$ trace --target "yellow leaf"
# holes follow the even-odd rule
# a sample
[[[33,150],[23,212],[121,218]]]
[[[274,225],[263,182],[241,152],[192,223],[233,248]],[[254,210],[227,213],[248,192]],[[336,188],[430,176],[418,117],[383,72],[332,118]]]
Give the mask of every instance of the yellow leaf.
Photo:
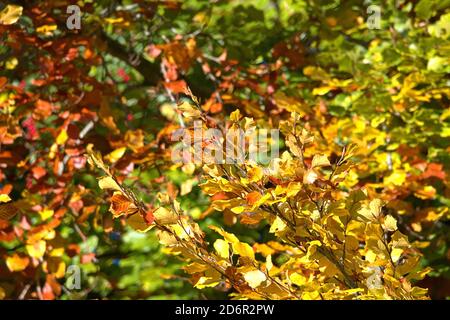
[[[312,168],[326,166],[330,166],[330,163],[326,155],[316,155],[313,157],[312,164]]]
[[[324,86],[322,87],[314,88],[312,94],[315,95],[324,95],[328,93],[330,91],[334,89],[334,87],[330,86]]]
[[[254,246],[257,253],[261,253],[263,256],[267,256],[270,255],[275,254],[276,251],[271,247],[266,244],[261,244],[255,243],[255,245]]]
[[[305,103],[303,103],[298,99],[291,97],[286,96],[285,94],[281,92],[277,92],[273,97],[277,106],[282,109],[284,109],[290,112],[295,112],[297,115],[302,116],[309,113],[312,109]]]
[[[89,157],[88,156],[88,161],[91,165],[96,166],[106,172],[109,170],[107,166],[103,162],[101,153],[93,149],[93,144],[88,144],[86,148],[87,153]]]
[[[109,160],[111,163],[115,163],[116,162],[124,155],[126,151],[126,147],[123,147],[116,149],[107,155],[106,154],[105,159]]]
[[[293,197],[299,193],[301,191],[302,187],[301,183],[292,183],[292,182],[288,184],[286,196],[289,197],[287,198]]]
[[[423,218],[425,221],[434,222],[440,219],[448,210],[448,208],[442,208],[442,210],[437,210],[437,213],[435,210],[431,209],[427,209],[425,210],[426,214]]]
[[[306,256],[303,257],[304,260],[307,261],[316,253],[318,247],[322,246],[322,243],[318,240],[314,240],[309,243],[309,247],[308,247]]]
[[[380,217],[381,213],[381,209],[383,205],[382,201],[378,199],[373,199],[370,203],[368,207],[364,207],[359,210],[358,213],[360,215],[366,219],[370,221],[374,221],[378,219]]]
[[[313,169],[308,169],[303,177],[303,183],[308,184],[313,184],[316,180],[318,178],[318,174]]]
[[[22,257],[15,253],[11,256],[6,257],[6,264],[9,270],[13,272],[20,271],[24,270],[28,265],[30,261],[31,260],[27,257]]]
[[[176,107],[180,110],[183,114],[184,117],[189,118],[196,118],[200,116],[201,115],[201,111],[194,106],[187,102],[184,102]]]
[[[395,218],[390,215],[387,215],[385,218],[384,223],[384,227],[389,231],[393,231],[397,230],[397,222]]]
[[[0,203],[6,203],[11,201],[11,198],[6,194],[0,194]]]
[[[23,7],[15,5],[7,5],[0,13],[0,24],[6,25],[10,25],[16,23],[22,14],[23,10]]]
[[[248,175],[249,182],[259,182],[263,177],[263,172],[262,168],[258,167],[254,167],[254,168],[249,169],[247,173]]]
[[[163,207],[159,208],[153,212],[156,222],[162,225],[175,224],[178,220],[178,215],[174,212]]]
[[[160,106],[160,113],[169,120],[172,121],[176,118],[176,111],[172,104],[166,103]]]
[[[432,269],[431,267],[427,267],[422,270],[418,270],[417,272],[410,273],[408,276],[409,279],[422,280],[426,275],[432,271]]]
[[[236,206],[238,207],[231,208],[231,211],[234,213],[238,214],[242,213],[245,209],[245,207],[243,206]]]
[[[313,66],[306,66],[303,70],[304,75],[305,75],[312,78],[314,80],[328,80],[330,77],[322,68]]]
[[[66,265],[64,261],[63,261],[59,258],[52,257],[45,261],[44,264],[43,268],[45,272],[53,274],[56,278],[63,278],[65,275],[66,269]]]
[[[378,218],[380,216],[382,207],[383,206],[383,202],[379,199],[375,199],[370,202],[369,207],[373,215]]]
[[[121,191],[121,189],[117,182],[112,178],[108,176],[105,176],[100,179],[98,183],[100,188],[104,190],[107,189],[111,189],[117,191]]]
[[[51,240],[55,238],[56,234],[56,232],[53,228],[52,230],[48,230],[46,234],[43,238],[43,239],[47,240]]]
[[[372,250],[368,250],[365,255],[365,259],[369,262],[371,263],[375,262],[377,255]]]
[[[310,247],[315,247],[315,246],[319,247],[323,245],[322,244],[319,240],[314,240],[309,243],[311,245],[308,247],[312,248]]]
[[[169,232],[163,231],[159,231],[158,229],[157,235],[161,244],[169,246],[177,243],[177,239],[171,234]]]
[[[258,270],[252,270],[254,271],[250,271],[243,274],[246,281],[250,286],[250,287],[255,288],[261,285],[261,283],[265,281],[267,279],[265,274],[262,271]]]
[[[15,69],[18,64],[18,59],[15,57],[11,57],[10,59],[6,60],[5,64],[5,68],[9,70],[11,70]]]
[[[139,212],[134,214],[127,217],[127,224],[137,231],[142,233],[146,232],[151,229],[154,225],[149,225],[144,219]]]
[[[231,199],[227,200],[216,200],[212,203],[212,207],[216,210],[218,211],[222,211],[228,208],[233,208],[243,204],[241,200],[239,199]]]
[[[36,31],[37,33],[46,34],[51,33],[51,32],[56,30],[57,29],[57,25],[55,24],[51,25],[44,25],[37,28]]]
[[[403,249],[399,248],[393,248],[391,252],[391,257],[394,263],[396,263],[400,258],[403,252]]]
[[[65,251],[63,247],[59,248],[56,248],[51,251],[49,255],[52,257],[61,257],[64,253]]]
[[[192,175],[195,171],[196,167],[194,163],[191,162],[184,164],[181,169],[183,170],[182,171],[188,175]]]
[[[273,266],[272,257],[270,253],[268,256],[267,254],[266,261],[266,267],[268,272],[270,273],[271,269],[272,271]]]
[[[252,259],[253,260],[255,259],[254,252],[252,248],[249,244],[245,243],[238,242],[232,244],[233,251],[244,257],[248,257]]]
[[[68,139],[68,135],[66,130],[64,128],[59,134],[56,139],[56,143],[59,145],[63,145]]]
[[[398,186],[400,186],[405,182],[406,178],[406,173],[403,171],[395,171],[390,175],[384,178],[383,183],[386,184],[392,184]]]
[[[200,277],[196,284],[194,286],[195,288],[202,289],[209,287],[213,287],[217,286],[220,282],[220,277],[218,276],[216,277]]]
[[[39,214],[42,220],[46,220],[51,217],[53,216],[54,212],[54,210],[49,209],[45,209],[41,211],[40,210]]]
[[[240,120],[241,116],[239,109],[237,109],[231,113],[230,116],[230,120],[234,122],[238,122]]]
[[[272,233],[280,232],[284,230],[287,226],[285,222],[279,217],[277,216],[271,226],[269,232]]]
[[[197,179],[195,178],[191,179],[189,179],[183,182],[181,185],[180,195],[183,196],[191,192],[194,185],[197,181]]]
[[[416,191],[414,194],[417,197],[424,200],[430,199],[434,199],[436,195],[436,189],[432,186],[425,186],[421,189]]]
[[[235,234],[229,233],[220,228],[212,225],[208,227],[221,235],[221,236],[225,237],[223,238],[230,243],[234,244],[235,243],[239,243],[239,239],[234,235]]]
[[[117,24],[122,22],[125,20],[121,17],[117,18],[105,18],[104,20],[108,23],[113,24]]]
[[[289,278],[291,281],[293,283],[298,286],[304,286],[306,284],[307,280],[308,279],[304,276],[300,274],[295,272],[296,273],[292,273]]]
[[[225,259],[228,259],[229,255],[229,245],[227,241],[221,239],[217,239],[214,243],[214,247],[219,256]]]
[[[320,299],[320,295],[318,291],[313,291],[309,292],[304,292],[301,297],[302,300],[316,300]]]
[[[450,117],[450,108],[449,108],[445,110],[444,111],[439,118],[440,121],[443,122],[445,122],[443,121]]]
[[[209,266],[207,265],[195,262],[194,262],[182,268],[189,274],[193,274],[196,273],[203,272],[209,269]]]
[[[136,152],[141,148],[144,146],[144,132],[140,129],[136,129],[138,130],[128,130],[125,134],[125,140],[127,144],[128,147],[132,150]]]
[[[114,119],[113,112],[112,112],[109,99],[106,97],[102,97],[100,105],[99,116],[100,120],[104,126],[105,125],[113,134],[117,134],[121,131],[118,129]]]
[[[46,248],[46,242],[42,240],[36,242],[35,243],[26,245],[26,249],[29,256],[34,258],[38,259],[42,258],[45,252]]]

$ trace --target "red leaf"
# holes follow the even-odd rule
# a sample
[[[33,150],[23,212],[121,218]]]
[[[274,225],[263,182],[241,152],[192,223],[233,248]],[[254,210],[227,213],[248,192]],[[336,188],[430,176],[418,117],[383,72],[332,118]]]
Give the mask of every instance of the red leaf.
[[[148,224],[152,224],[155,219],[153,214],[153,210],[149,210],[145,213],[144,218]]]
[[[78,55],[78,48],[70,48],[68,51],[68,52],[65,58],[66,58],[67,61],[71,61],[75,59]]]
[[[442,164],[434,163],[429,163],[426,170],[422,175],[422,176],[424,179],[432,177],[440,178],[438,179],[444,180],[446,176],[446,173],[442,170],[443,166]]]
[[[164,83],[165,87],[171,91],[176,94],[181,93],[185,93],[187,90],[187,85],[185,81],[183,80],[177,80],[179,81],[166,82]]]
[[[127,74],[123,68],[119,68],[117,72],[118,76],[125,82],[128,82],[130,80],[130,76]]]
[[[38,166],[37,167],[33,167],[32,170],[33,177],[37,180],[38,180],[46,175],[47,171],[43,168]]]

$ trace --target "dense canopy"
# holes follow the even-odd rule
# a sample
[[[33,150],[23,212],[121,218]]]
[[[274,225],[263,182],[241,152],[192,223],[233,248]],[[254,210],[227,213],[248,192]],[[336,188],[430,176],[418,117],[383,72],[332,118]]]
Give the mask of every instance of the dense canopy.
[[[450,0],[252,0],[248,1],[228,0],[101,0],[95,1],[9,0],[0,3],[0,299],[444,299],[450,296],[450,101]],[[236,141],[228,137],[233,132],[243,133]]]

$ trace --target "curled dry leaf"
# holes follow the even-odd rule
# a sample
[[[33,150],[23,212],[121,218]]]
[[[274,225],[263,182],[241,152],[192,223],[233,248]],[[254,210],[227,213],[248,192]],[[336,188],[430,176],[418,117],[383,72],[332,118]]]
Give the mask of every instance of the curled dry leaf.
[[[19,210],[14,204],[8,195],[4,194],[0,194],[0,219],[6,220],[10,220],[11,219],[17,214]]]

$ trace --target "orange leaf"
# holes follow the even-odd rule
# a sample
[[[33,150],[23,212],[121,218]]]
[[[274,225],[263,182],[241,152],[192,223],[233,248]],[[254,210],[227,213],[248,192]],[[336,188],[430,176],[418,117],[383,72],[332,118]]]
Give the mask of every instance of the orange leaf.
[[[179,80],[175,81],[169,82],[164,83],[165,87],[171,91],[176,94],[181,93],[185,93],[187,90],[187,85],[185,81],[183,80]]]
[[[261,197],[261,194],[259,192],[255,191],[251,192],[252,193],[247,194],[246,199],[248,205],[252,205],[258,201]]]
[[[250,213],[245,213],[240,215],[240,223],[243,224],[252,225],[257,224],[262,220],[265,218],[260,214],[258,213],[248,212]]]
[[[37,180],[38,180],[44,176],[45,176],[47,172],[43,167],[37,166],[38,167],[34,167],[32,170],[33,177]]]
[[[6,77],[0,77],[0,90],[8,81]]]
[[[148,224],[152,224],[155,218],[153,214],[153,211],[151,210],[149,210],[145,213],[144,218]]]
[[[111,197],[111,205],[110,210],[113,214],[114,217],[118,217],[125,214],[129,214],[137,209],[135,205],[128,198],[121,194],[116,194]]]
[[[30,260],[27,256],[22,257],[15,253],[14,255],[6,258],[6,264],[9,270],[13,272],[17,271],[21,271],[25,269],[28,265],[30,261]]]
[[[211,201],[220,200],[224,200],[228,199],[228,197],[225,192],[219,192],[215,194],[211,197]]]

